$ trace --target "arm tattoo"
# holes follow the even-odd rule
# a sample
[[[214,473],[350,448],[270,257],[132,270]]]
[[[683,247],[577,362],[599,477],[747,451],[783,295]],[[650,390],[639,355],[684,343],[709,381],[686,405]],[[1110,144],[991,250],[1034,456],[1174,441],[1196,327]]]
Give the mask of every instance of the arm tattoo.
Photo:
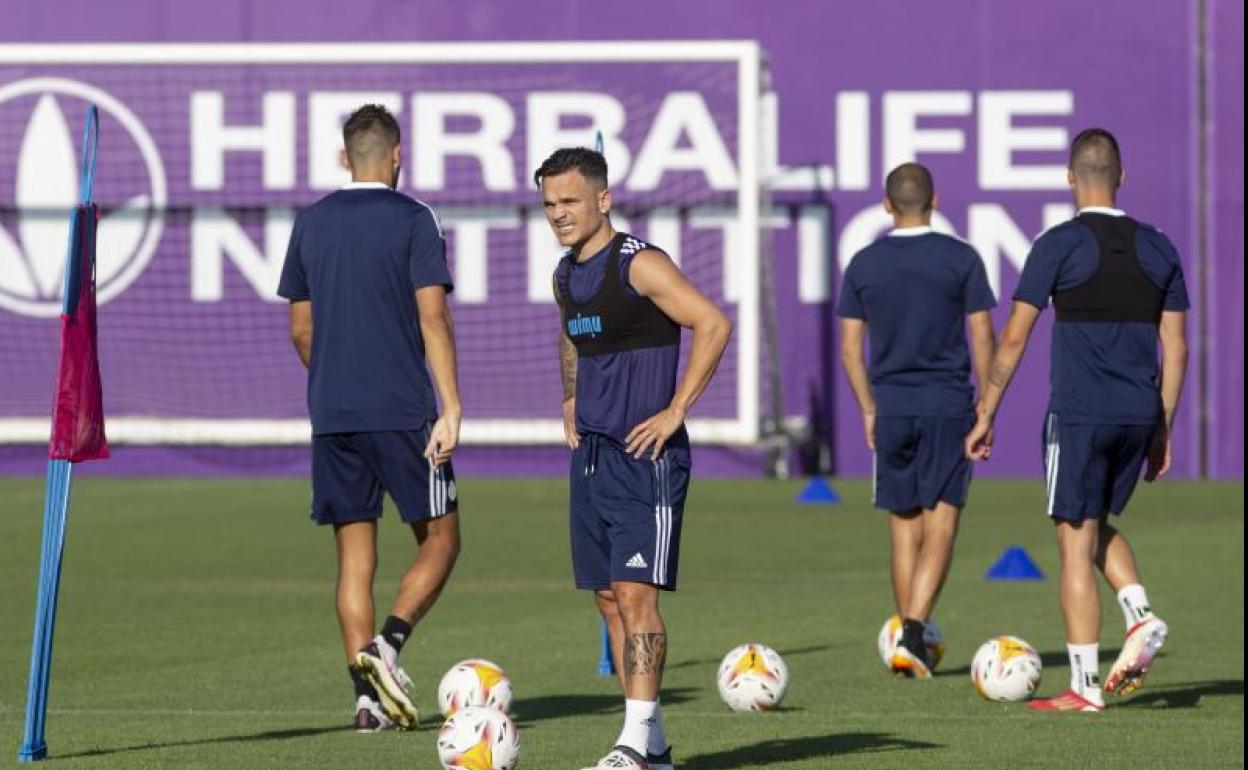
[[[576,396],[577,370],[578,358],[576,348],[562,331],[559,338],[559,351],[561,375],[563,387],[563,397],[565,401]]]
[[[665,633],[641,633],[629,635],[626,639],[623,658],[625,673],[629,676],[637,675],[650,676],[661,674],[665,663],[667,639]]]

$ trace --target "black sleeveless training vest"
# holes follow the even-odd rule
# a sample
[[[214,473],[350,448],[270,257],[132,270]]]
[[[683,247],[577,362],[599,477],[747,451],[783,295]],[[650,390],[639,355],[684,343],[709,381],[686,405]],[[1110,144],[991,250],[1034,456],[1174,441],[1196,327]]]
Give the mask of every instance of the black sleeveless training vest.
[[[1137,222],[1129,217],[1094,213],[1082,213],[1075,219],[1094,233],[1100,252],[1100,261],[1096,271],[1089,280],[1074,288],[1053,293],[1053,301],[1057,322],[1103,323],[1130,322],[1159,324],[1163,307],[1164,292],[1148,278],[1140,264],[1136,249]]]
[[[649,299],[630,292],[621,280],[619,265],[620,250],[626,247],[637,250],[645,247],[639,240],[618,232],[612,242],[607,258],[606,271],[598,291],[588,301],[581,303],[575,301],[568,286],[571,264],[562,266],[556,274],[564,331],[577,349],[578,356],[587,357],[644,348],[679,345],[681,328]],[[570,262],[575,258],[568,255],[565,259]]]

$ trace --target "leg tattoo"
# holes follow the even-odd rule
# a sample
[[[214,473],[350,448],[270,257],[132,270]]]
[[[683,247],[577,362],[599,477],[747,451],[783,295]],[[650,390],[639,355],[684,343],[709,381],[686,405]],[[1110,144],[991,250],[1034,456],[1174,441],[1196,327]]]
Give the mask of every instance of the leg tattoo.
[[[625,642],[624,659],[625,673],[629,676],[654,676],[662,673],[665,662],[667,639],[665,633],[640,633],[628,635]]]

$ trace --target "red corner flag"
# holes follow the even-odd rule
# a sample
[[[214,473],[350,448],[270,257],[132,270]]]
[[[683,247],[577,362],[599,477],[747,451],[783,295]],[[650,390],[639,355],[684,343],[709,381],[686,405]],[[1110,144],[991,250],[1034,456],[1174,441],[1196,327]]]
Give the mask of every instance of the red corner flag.
[[[89,160],[84,159],[84,177],[80,202],[71,218],[71,238],[65,276],[65,299],[61,321],[59,371],[53,417],[49,459],[75,462],[107,458],[109,454],[104,429],[101,379],[98,362],[96,314],[95,267],[98,209],[90,199],[94,162],[93,151]]]

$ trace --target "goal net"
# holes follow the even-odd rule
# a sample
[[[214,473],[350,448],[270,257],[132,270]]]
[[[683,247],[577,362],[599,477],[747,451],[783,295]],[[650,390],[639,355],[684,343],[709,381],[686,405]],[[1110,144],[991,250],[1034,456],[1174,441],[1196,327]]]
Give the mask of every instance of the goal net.
[[[597,131],[604,137],[615,197],[614,224],[669,251],[696,286],[717,302],[737,324],[733,340],[689,427],[700,442],[746,445],[758,442],[760,426],[760,55],[755,43],[731,41],[593,43],[309,45],[300,44],[0,46],[0,405],[0,444],[45,442],[56,351],[56,317],[69,209],[76,197],[74,132],[89,102],[101,108],[101,144],[95,194],[103,210],[98,239],[101,361],[110,441],[135,444],[279,445],[307,442],[305,378],[286,336],[286,307],[274,294],[290,229],[297,211],[348,180],[337,161],[342,120],[361,102],[382,102],[396,114],[404,131],[402,191],[429,203],[442,217],[456,289],[453,296],[467,444],[536,444],[561,442],[556,312],[549,281],[559,254],[530,177],[535,166],[558,145],[592,145]]]

